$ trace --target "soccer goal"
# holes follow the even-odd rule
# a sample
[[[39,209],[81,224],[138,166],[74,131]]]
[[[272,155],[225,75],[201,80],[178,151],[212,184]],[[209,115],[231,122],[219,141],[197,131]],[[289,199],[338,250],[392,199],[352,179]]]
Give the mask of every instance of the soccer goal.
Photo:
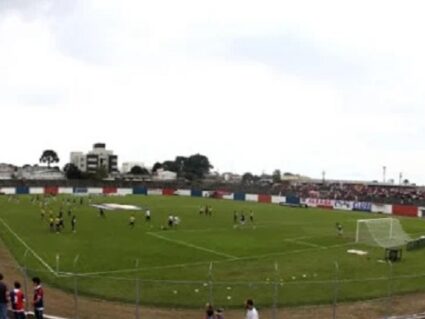
[[[365,219],[357,220],[356,239],[356,243],[363,243],[369,245],[387,248],[399,247],[404,245],[411,241],[410,237],[403,229],[398,219],[392,218],[378,218],[376,219]]]

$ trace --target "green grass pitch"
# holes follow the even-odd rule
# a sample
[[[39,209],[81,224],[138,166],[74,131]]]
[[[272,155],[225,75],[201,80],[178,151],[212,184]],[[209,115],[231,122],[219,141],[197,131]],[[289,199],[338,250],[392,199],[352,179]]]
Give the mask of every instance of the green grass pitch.
[[[389,283],[390,269],[388,264],[380,262],[384,254],[383,250],[353,243],[357,219],[382,217],[374,214],[283,207],[276,205],[187,197],[138,196],[112,197],[91,197],[93,203],[112,203],[133,204],[149,208],[152,213],[152,222],[145,222],[143,212],[136,212],[136,225],[132,230],[127,223],[131,212],[121,211],[106,211],[106,219],[99,217],[98,210],[89,206],[86,197],[83,205],[71,203],[74,197],[59,196],[49,201],[48,207],[56,215],[63,204],[66,228],[59,234],[49,232],[48,215],[42,221],[39,204],[30,202],[33,196],[19,196],[19,202],[4,195],[0,200],[0,236],[21,265],[25,265],[31,275],[37,275],[50,284],[72,292],[77,281],[79,293],[114,300],[135,302],[137,286],[140,290],[141,304],[162,306],[199,307],[212,298],[216,305],[224,307],[239,307],[245,298],[252,297],[263,307],[276,303],[280,306],[326,303],[331,303],[335,289],[334,279],[337,274],[339,300],[355,300],[385,296],[389,289],[397,293],[425,290],[425,251],[404,252],[402,261],[393,265],[391,287]],[[414,237],[425,234],[425,220],[402,218],[401,222],[405,230]],[[234,228],[233,214],[235,210],[248,216],[251,209],[255,214],[254,225],[248,219],[245,225]],[[181,222],[177,229],[163,230],[169,214],[180,216]],[[67,215],[67,199],[70,199],[70,206],[77,217],[77,233],[70,231],[70,219]],[[209,205],[214,209],[211,217],[199,214],[200,205]],[[346,251],[351,248],[368,250],[368,256],[349,255]],[[338,237],[335,227],[337,221],[344,226],[344,237]],[[339,272],[335,272],[335,262],[339,263]],[[69,273],[79,273],[75,278]]]

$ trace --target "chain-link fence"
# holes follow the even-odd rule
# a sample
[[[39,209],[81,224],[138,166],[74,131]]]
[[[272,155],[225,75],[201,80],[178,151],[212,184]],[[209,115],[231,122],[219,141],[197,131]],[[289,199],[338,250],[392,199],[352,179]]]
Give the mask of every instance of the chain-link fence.
[[[266,279],[262,281],[250,280],[250,273],[244,281],[223,281],[215,277],[213,263],[206,267],[205,280],[185,280],[145,279],[137,271],[125,275],[85,274],[76,271],[62,272],[56,264],[57,269],[47,270],[41,266],[37,269],[27,267],[26,263],[32,256],[26,252],[22,259],[22,266],[0,262],[0,270],[5,276],[5,282],[11,286],[15,280],[20,281],[27,299],[26,308],[31,311],[32,284],[31,276],[39,276],[45,284],[46,296],[46,312],[53,315],[68,318],[160,318],[198,318],[203,315],[205,304],[210,302],[214,307],[224,309],[225,318],[243,318],[243,306],[246,298],[253,299],[263,318],[299,318],[303,317],[318,318],[389,318],[390,316],[425,311],[425,295],[415,295],[415,286],[418,291],[425,288],[425,274],[421,273],[412,274],[398,273],[398,264],[386,263],[385,271],[380,276],[369,278],[351,278],[337,262],[329,263],[329,278],[319,278],[313,274],[306,274],[299,277],[286,277],[280,273],[278,263],[272,265]],[[74,269],[78,269],[78,255],[74,260]]]

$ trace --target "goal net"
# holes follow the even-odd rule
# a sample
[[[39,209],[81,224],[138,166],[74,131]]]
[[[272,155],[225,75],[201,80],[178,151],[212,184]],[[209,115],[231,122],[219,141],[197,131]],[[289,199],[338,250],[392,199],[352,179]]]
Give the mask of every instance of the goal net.
[[[392,218],[380,218],[376,219],[367,219],[357,220],[356,238],[356,242],[359,243],[386,248],[399,247],[408,243],[411,239],[409,235],[404,231],[398,219]]]

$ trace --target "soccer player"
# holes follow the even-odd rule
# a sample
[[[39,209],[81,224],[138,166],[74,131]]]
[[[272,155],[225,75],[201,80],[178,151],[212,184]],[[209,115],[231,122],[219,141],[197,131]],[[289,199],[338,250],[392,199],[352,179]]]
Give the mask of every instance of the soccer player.
[[[149,209],[148,208],[145,212],[145,220],[146,222],[150,222],[151,220],[151,213]]]
[[[135,224],[135,220],[136,220],[134,215],[131,215],[129,218],[129,226],[132,228],[134,228]]]
[[[49,228],[51,232],[54,232],[54,220],[52,216],[50,217],[49,218]]]
[[[251,209],[249,218],[251,223],[253,224],[254,222],[254,214],[252,210]]]
[[[202,206],[200,206],[199,213],[201,216],[204,212],[205,208]]]
[[[71,220],[71,224],[72,232],[75,233],[76,231],[76,221],[77,223],[76,217],[77,216],[73,215]]]
[[[14,314],[15,319],[26,319],[24,305],[25,299],[24,295],[21,289],[21,285],[17,280],[14,284],[14,288],[10,293],[10,297],[12,310]]]
[[[36,319],[43,319],[44,303],[44,294],[43,289],[41,285],[41,281],[39,277],[33,277],[32,281],[34,285],[34,295],[33,300],[34,314]]]
[[[240,216],[240,224],[243,225],[245,224],[245,216],[243,212],[242,212]]]
[[[55,220],[55,227],[56,233],[59,233],[61,230],[61,219],[58,217],[56,217]]]
[[[169,215],[168,220],[168,227],[171,228],[173,227],[174,219],[175,218],[171,215]]]
[[[103,209],[104,208],[100,208],[99,211],[100,217],[105,218],[105,213]]]
[[[236,224],[237,224],[238,219],[238,215],[237,211],[234,211],[233,216],[233,223]]]
[[[336,224],[337,234],[340,238],[343,234],[343,228],[342,223],[341,225],[338,221]]]
[[[69,218],[70,216],[71,218],[72,212],[71,208],[68,208],[68,214],[67,212]]]

